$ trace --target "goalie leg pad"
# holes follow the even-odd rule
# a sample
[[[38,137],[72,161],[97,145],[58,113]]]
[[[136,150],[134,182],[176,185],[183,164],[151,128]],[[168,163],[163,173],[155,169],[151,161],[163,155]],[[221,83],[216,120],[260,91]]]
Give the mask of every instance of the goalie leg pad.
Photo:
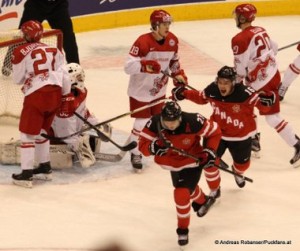
[[[10,165],[19,165],[20,163],[20,146],[21,142],[22,141],[18,140],[11,139],[9,142],[5,143],[0,143],[0,162],[1,164]]]
[[[83,168],[88,168],[94,164],[95,164],[96,160],[90,146],[89,139],[89,135],[84,135],[78,139],[80,139],[80,140],[78,149],[75,152],[76,155],[80,163]]]
[[[55,145],[50,145],[50,158],[51,166],[53,169],[57,169],[72,168],[73,166],[73,159],[74,153],[70,151],[68,146],[66,145],[68,144],[57,144],[59,145],[53,144]]]

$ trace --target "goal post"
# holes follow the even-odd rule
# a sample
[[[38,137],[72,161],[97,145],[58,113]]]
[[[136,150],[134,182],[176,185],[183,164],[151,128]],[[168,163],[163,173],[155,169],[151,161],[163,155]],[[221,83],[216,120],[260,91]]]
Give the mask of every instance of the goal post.
[[[10,31],[0,32],[0,119],[7,117],[15,118],[19,118],[21,111],[23,103],[24,95],[21,91],[21,86],[13,83],[12,74],[12,65],[11,61],[13,49],[26,42],[22,37],[20,30],[12,30]],[[54,46],[62,50],[63,40],[63,35],[61,31],[56,29],[51,29],[47,30],[44,30],[41,42],[51,46]]]

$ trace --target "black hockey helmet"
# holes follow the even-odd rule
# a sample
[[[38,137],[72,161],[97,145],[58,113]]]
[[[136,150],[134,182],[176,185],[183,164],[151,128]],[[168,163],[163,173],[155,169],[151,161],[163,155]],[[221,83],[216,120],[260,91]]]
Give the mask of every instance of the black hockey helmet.
[[[174,101],[168,101],[170,102],[166,102],[162,109],[161,114],[161,119],[165,121],[173,121],[179,119],[180,119],[181,115],[181,111],[182,113],[180,106]]]
[[[235,68],[227,66],[224,66],[218,71],[217,76],[219,78],[223,78],[231,80],[235,85],[235,82],[237,74],[235,70]]]

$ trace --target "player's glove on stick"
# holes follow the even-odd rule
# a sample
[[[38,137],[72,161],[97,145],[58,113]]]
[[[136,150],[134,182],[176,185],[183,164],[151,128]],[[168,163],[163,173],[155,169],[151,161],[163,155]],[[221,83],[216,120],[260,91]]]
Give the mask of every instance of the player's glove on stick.
[[[204,168],[206,168],[213,167],[215,164],[216,156],[213,150],[206,148],[199,154],[201,155],[200,160],[200,166]]]
[[[172,73],[171,75],[173,79],[173,83],[177,88],[177,86],[186,85],[188,84],[188,79],[183,69],[181,69],[175,73]]]
[[[259,95],[261,104],[265,106],[271,106],[275,103],[276,99],[276,96],[274,92],[270,91],[271,92],[267,92],[261,93]]]
[[[160,140],[153,140],[149,146],[149,150],[152,155],[163,156],[167,153],[168,150],[171,145],[171,143],[169,141],[163,142]]]
[[[157,74],[160,73],[161,69],[161,67],[159,63],[157,61],[153,60],[141,60],[141,72],[153,74]]]
[[[179,86],[174,88],[173,88],[171,92],[172,94],[172,99],[176,101],[180,101],[185,99],[184,92],[184,91],[188,89],[183,86]]]

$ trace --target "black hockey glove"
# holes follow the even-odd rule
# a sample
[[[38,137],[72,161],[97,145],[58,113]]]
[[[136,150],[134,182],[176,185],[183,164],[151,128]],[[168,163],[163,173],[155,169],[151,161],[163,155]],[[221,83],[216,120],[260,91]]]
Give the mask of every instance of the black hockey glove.
[[[271,92],[267,92],[261,93],[259,95],[261,104],[265,106],[271,106],[275,103],[276,99],[276,96],[274,92],[270,91]]]
[[[149,146],[149,150],[152,155],[163,156],[167,153],[168,150],[171,145],[172,144],[168,141],[164,142],[164,143],[160,140],[153,140]]]
[[[213,150],[206,148],[201,152],[200,156],[201,154],[200,163],[200,167],[206,168],[213,167],[215,164],[216,156]]]
[[[183,86],[185,85],[180,85],[182,86],[179,86],[175,88],[173,88],[171,92],[172,94],[172,99],[176,101],[180,101],[185,99],[184,95],[183,94],[184,91],[188,89]]]

